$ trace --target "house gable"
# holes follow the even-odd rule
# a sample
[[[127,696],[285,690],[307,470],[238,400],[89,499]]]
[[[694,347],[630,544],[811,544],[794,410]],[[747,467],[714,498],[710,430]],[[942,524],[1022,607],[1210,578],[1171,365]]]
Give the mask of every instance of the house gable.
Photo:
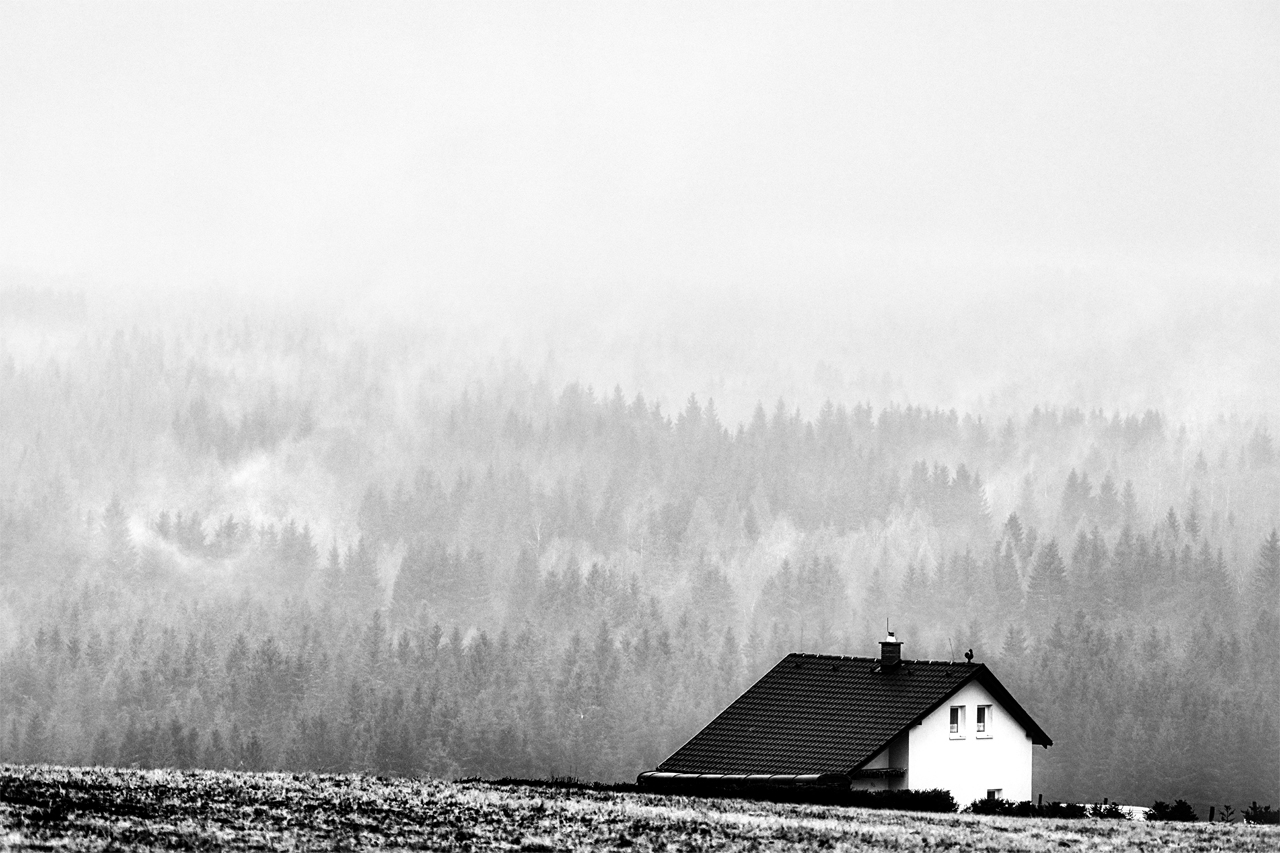
[[[996,678],[984,664],[977,664],[971,677],[958,685],[946,695],[939,698],[936,703],[912,723],[917,726],[928,716],[949,703],[957,692],[971,681],[976,681],[986,689],[994,701],[1015,721],[1019,724],[1033,744],[1048,748],[1053,743],[1047,734],[1021,706]]]
[[[993,694],[976,677],[909,731],[910,759],[905,786],[917,789],[942,788],[951,791],[954,798],[962,806],[995,791],[1000,798],[1022,801],[1031,798],[1033,748],[1032,737],[1010,711],[999,703]],[[979,727],[979,708],[983,711]]]

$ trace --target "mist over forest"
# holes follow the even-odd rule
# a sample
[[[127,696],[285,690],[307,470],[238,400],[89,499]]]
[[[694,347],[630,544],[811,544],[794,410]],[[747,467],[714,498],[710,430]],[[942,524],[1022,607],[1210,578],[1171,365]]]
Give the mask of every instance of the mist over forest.
[[[185,300],[47,284],[12,275],[0,299],[0,589],[0,761],[622,779],[655,766],[783,655],[796,651],[872,656],[888,618],[911,657],[949,659],[972,647],[1056,741],[1036,758],[1035,790],[1065,801],[1275,802],[1280,671],[1280,449],[1273,431],[1275,343],[1262,316],[1277,309],[1275,289],[1129,291],[1111,303],[1101,287],[1049,288],[1054,321],[1015,287],[993,287],[978,301],[869,300],[816,292],[812,303],[707,297],[579,307],[552,294],[507,305],[425,306],[423,298],[378,292],[348,301],[320,293],[305,306],[195,293]]]

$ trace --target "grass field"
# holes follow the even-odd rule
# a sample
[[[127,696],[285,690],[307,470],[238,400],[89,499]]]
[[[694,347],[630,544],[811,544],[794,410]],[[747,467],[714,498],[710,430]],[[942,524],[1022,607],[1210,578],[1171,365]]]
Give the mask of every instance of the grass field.
[[[99,769],[0,765],[0,848],[17,850],[194,849],[295,850],[379,847],[442,850],[934,850],[1033,851],[1073,849],[1101,850],[1274,851],[1280,849],[1280,829],[1236,824],[1165,824],[1121,821],[1025,819],[928,814],[671,797],[644,794],[332,775]]]

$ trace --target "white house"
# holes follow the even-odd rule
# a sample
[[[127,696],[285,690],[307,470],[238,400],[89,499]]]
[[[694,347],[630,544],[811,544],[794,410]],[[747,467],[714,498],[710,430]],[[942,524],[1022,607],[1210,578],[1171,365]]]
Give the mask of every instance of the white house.
[[[714,788],[759,785],[847,784],[854,788],[947,789],[961,806],[989,795],[1015,801],[1032,799],[1032,747],[1052,745],[1052,741],[983,664],[970,662],[912,661],[901,658],[901,643],[890,633],[882,644],[879,659],[805,654],[790,654],[657,768],[638,779],[645,787]]]

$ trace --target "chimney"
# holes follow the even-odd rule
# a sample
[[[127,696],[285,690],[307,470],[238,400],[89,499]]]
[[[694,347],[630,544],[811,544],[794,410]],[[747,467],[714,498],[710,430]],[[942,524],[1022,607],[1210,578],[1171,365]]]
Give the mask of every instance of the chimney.
[[[901,649],[902,643],[896,639],[894,632],[889,631],[885,640],[881,641],[881,669],[887,669],[897,666],[901,661]]]

